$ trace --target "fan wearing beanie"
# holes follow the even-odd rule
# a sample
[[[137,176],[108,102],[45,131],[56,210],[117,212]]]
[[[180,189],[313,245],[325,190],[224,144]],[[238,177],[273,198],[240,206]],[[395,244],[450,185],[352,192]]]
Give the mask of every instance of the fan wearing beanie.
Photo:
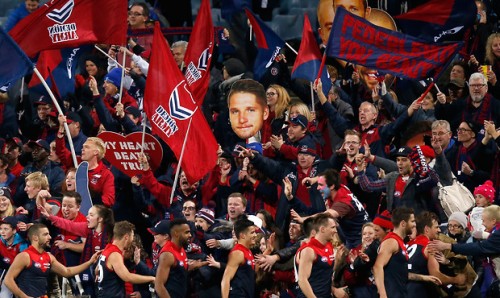
[[[476,200],[476,206],[479,207],[484,207],[484,208],[489,206],[494,203],[496,191],[494,187],[493,186],[493,182],[489,180],[487,180],[484,184],[480,185],[474,189],[474,196]]]
[[[111,115],[116,115],[115,105],[119,102],[120,92],[120,88],[122,79],[121,75],[122,69],[120,68],[114,68],[104,77],[104,85],[103,85],[105,94],[101,95],[98,87],[96,79],[92,76],[90,76],[89,87],[92,92],[92,95],[96,104],[96,110],[100,119],[105,119],[104,111],[100,107],[99,101],[102,100],[105,106]],[[137,101],[131,96],[130,96],[125,88],[123,88],[122,93],[121,102],[125,108],[131,106],[138,108]]]

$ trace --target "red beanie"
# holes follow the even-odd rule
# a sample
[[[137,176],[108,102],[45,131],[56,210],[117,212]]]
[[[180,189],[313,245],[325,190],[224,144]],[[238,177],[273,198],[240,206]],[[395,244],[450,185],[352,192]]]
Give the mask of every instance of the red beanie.
[[[392,216],[390,212],[386,210],[379,214],[375,215],[375,217],[373,221],[374,224],[378,225],[383,228],[392,230],[394,228],[391,220]]]
[[[490,203],[493,203],[495,199],[495,189],[493,186],[493,185],[492,181],[488,180],[485,183],[479,186],[474,189],[474,195],[475,195],[479,194],[482,195],[490,201]]]

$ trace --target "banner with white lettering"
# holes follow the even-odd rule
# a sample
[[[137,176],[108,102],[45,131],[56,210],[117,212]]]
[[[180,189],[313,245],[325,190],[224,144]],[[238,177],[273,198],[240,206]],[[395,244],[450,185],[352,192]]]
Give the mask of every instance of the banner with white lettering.
[[[125,136],[114,132],[106,131],[99,134],[98,137],[104,141],[106,146],[106,152],[105,157],[108,162],[125,174],[130,177],[140,174],[142,170],[138,161],[138,158],[141,151],[142,133],[140,132],[135,132]],[[163,154],[163,150],[158,140],[150,134],[145,134],[144,152],[148,158],[149,165],[153,171],[158,168],[162,160]]]

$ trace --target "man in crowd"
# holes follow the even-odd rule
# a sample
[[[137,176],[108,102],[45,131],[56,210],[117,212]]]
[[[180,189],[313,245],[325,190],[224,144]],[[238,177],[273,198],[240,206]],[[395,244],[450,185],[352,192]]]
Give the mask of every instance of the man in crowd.
[[[83,146],[81,159],[88,162],[88,178],[89,188],[92,196],[93,204],[103,204],[108,207],[113,207],[115,200],[115,190],[114,177],[110,170],[106,167],[102,161],[106,151],[105,143],[99,138],[95,137],[89,137]]]
[[[172,44],[171,48],[172,54],[180,70],[183,71],[184,67],[185,67],[184,63],[184,59],[188,44],[188,42],[184,41],[177,41]]]

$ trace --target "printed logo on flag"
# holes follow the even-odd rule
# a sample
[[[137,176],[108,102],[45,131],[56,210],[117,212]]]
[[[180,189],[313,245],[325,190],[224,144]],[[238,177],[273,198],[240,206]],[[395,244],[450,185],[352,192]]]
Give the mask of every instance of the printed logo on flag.
[[[168,138],[177,132],[179,128],[175,119],[183,121],[189,119],[196,112],[197,106],[190,92],[187,89],[186,82],[184,79],[175,87],[170,96],[169,101],[169,110],[160,105],[156,108],[151,120]],[[181,106],[181,100],[183,101],[182,104]]]
[[[188,85],[190,86],[194,83],[199,80],[203,77],[203,72],[206,72],[211,55],[209,49],[210,51],[210,47],[207,47],[201,54],[198,60],[198,66],[197,66],[192,62],[189,63],[186,69],[186,73],[185,75]]]
[[[272,65],[272,64],[276,58],[279,54],[281,49],[281,47],[277,46],[276,47],[273,53],[265,67],[267,68]]]
[[[59,9],[54,9],[46,15],[49,19],[57,23],[47,28],[51,39],[53,43],[58,43],[78,39],[76,32],[77,28],[76,23],[72,23],[66,24],[65,23],[70,17],[74,7],[74,0],[70,0]]]

